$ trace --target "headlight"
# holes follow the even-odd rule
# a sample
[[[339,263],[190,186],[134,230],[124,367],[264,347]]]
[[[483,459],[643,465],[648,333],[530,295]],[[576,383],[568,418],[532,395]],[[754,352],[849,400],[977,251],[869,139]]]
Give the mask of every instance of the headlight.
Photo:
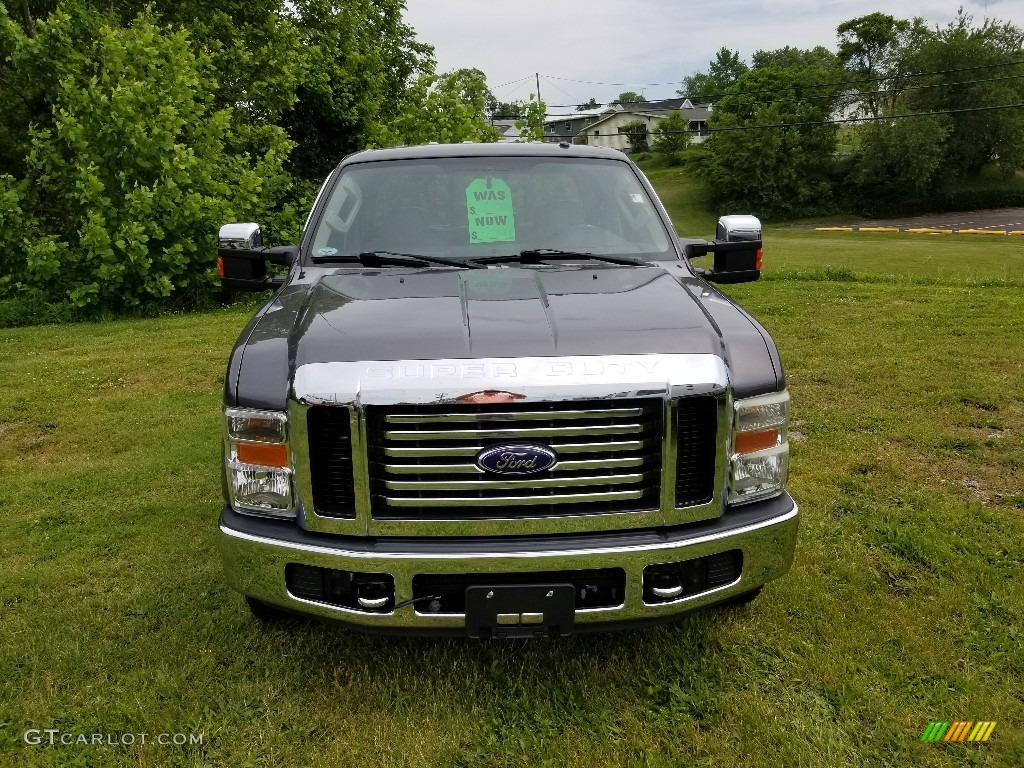
[[[276,516],[294,517],[294,510],[292,491],[292,464],[287,431],[287,414],[282,412],[240,408],[226,408],[225,413],[225,469],[231,506],[238,510]]]
[[[788,473],[789,448],[788,444],[789,394],[785,392],[738,400],[734,404],[734,422],[730,445],[731,468],[729,486],[729,504],[741,504],[776,496],[782,492]]]

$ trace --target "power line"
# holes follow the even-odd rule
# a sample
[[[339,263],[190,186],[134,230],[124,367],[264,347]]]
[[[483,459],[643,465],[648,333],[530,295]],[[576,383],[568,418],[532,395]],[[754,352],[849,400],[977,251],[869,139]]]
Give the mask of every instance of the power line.
[[[533,75],[527,75],[527,76],[496,86],[495,86],[493,90],[497,90],[505,87],[517,84],[525,80],[527,80],[533,77]]]
[[[545,78],[550,79],[585,84],[618,87],[661,87],[675,85],[681,85],[683,81],[676,81],[661,83],[609,83],[574,79],[554,76],[544,75]]]
[[[654,99],[653,101],[676,99],[688,99],[692,102],[707,102],[726,96],[756,95],[766,93],[777,93],[785,90],[810,91],[870,83],[879,83],[891,80],[906,79],[914,79],[928,76],[1015,66],[1024,64],[1024,59],[1007,62],[996,63],[896,75],[838,82],[827,82],[788,86],[782,85],[775,88],[702,95],[677,95],[664,99]],[[583,104],[564,104],[562,105],[548,105],[552,108],[574,108]],[[544,78],[573,81],[568,78],[559,78],[545,75]],[[622,84],[592,83],[591,84],[618,86]],[[622,102],[626,104],[637,104],[649,102]],[[906,90],[916,86],[909,86],[895,90]],[[826,98],[808,96],[807,98]]]
[[[562,93],[570,98],[579,98],[567,92],[563,89],[553,82],[549,82],[550,85]],[[546,80],[550,80],[549,78],[545,78]]]
[[[744,126],[737,126],[714,128],[708,128],[701,130],[692,129],[665,131],[658,131],[664,135],[699,134],[708,134],[754,130],[777,129],[883,121],[930,116],[951,115],[959,114],[1024,108],[1024,103],[982,107],[974,107],[873,117],[861,117],[841,118],[826,120]],[[545,138],[575,138],[576,134],[545,134]]]

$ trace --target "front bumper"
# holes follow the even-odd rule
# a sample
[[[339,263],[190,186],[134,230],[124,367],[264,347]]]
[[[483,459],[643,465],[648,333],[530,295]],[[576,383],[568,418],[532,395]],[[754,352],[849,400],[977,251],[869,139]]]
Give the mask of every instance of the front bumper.
[[[389,613],[366,612],[298,598],[286,589],[285,566],[292,563],[349,571],[393,574],[395,581],[395,601],[399,604],[413,597],[412,580],[417,574],[506,574],[608,568],[625,568],[627,588],[620,606],[575,611],[576,632],[659,621],[754,589],[784,574],[792,563],[799,516],[797,503],[786,493],[777,498],[741,507],[713,521],[675,528],[602,534],[471,538],[366,538],[310,533],[292,523],[244,516],[225,508],[220,521],[219,545],[230,584],[237,591],[283,609],[341,621],[369,631],[402,631],[424,634],[462,633],[466,622],[461,614],[422,614],[412,605],[401,606]],[[731,583],[672,601],[654,604],[644,603],[642,579],[645,566],[683,561],[738,549],[744,554],[741,576]]]

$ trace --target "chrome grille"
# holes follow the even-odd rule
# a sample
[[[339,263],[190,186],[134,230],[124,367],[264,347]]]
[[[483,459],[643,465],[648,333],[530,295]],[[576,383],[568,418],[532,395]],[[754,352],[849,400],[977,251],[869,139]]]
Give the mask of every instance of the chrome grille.
[[[428,405],[367,408],[368,442],[372,515],[378,519],[432,520],[445,519],[492,519],[628,512],[659,509],[664,401],[652,399],[470,405]],[[475,456],[488,446],[528,441],[552,448],[560,461],[553,469],[528,476],[502,476],[486,473],[475,465]]]

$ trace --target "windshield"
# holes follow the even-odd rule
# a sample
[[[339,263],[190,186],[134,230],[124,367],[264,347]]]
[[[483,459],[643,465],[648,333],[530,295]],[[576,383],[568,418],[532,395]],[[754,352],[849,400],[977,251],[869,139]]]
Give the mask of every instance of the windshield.
[[[648,194],[627,163],[585,158],[481,157],[376,162],[353,165],[343,171],[315,228],[312,250],[313,259],[338,259],[376,251],[465,259],[516,254],[524,250],[547,249],[646,259],[676,258],[666,230]]]

